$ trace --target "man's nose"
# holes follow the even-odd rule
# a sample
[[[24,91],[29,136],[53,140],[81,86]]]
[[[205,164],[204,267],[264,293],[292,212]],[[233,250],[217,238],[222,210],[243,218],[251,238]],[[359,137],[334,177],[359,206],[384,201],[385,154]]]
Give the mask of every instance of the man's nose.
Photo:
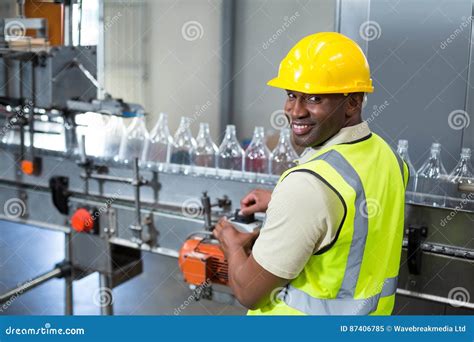
[[[287,112],[289,113],[292,119],[296,119],[305,117],[309,114],[303,103],[302,99],[297,98]]]

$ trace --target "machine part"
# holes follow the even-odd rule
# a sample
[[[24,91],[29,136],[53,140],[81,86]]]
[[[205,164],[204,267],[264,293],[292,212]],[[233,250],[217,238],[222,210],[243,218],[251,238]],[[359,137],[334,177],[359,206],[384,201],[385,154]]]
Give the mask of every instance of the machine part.
[[[96,272],[107,275],[110,280],[110,284],[109,288],[113,288],[134,277],[142,273],[143,269],[143,264],[140,250],[124,246],[113,244],[96,234],[88,234],[72,232],[71,243],[71,262],[75,267],[87,273]]]
[[[144,242],[150,246],[150,248],[160,247],[159,246],[158,240],[159,234],[159,232],[154,225],[153,214],[150,213],[145,216],[144,223],[147,227],[146,238],[144,238]]]
[[[52,199],[54,205],[61,214],[68,215],[69,213],[69,205],[68,201],[70,194],[68,190],[69,186],[69,178],[62,176],[56,176],[50,178],[49,182],[49,186],[51,191]]]
[[[218,198],[216,203],[212,204],[209,196],[208,195],[207,191],[204,191],[201,198],[202,210],[202,215],[203,213],[205,223],[204,228],[205,230],[210,231],[213,229],[212,218],[211,220],[212,212],[212,208],[217,207],[221,208],[225,211],[228,211],[230,208],[232,203],[229,198],[225,195],[221,198]]]
[[[26,99],[32,101],[37,108],[49,109],[68,110],[67,101],[71,99],[82,102],[89,102],[96,98],[97,90],[90,86],[90,81],[79,68],[69,68],[70,63],[75,60],[83,65],[92,75],[96,75],[96,48],[88,46],[58,46],[52,47],[49,51],[29,52],[8,50],[0,52],[0,65],[4,66],[0,71],[0,80],[13,80],[6,82],[7,86],[0,90],[0,96],[15,99]]]
[[[32,160],[22,160],[21,163],[21,169],[24,174],[32,176],[38,176],[41,174],[42,168],[42,159],[39,157],[33,157]]]
[[[217,239],[198,237],[199,231],[186,240],[180,250],[178,262],[186,283],[197,286],[203,286],[214,283],[224,285],[228,285],[228,265],[223,252],[219,246]],[[207,236],[209,232],[202,232]]]
[[[107,274],[101,273],[99,275],[99,289],[98,293],[99,299],[98,304],[100,305],[101,315],[113,315],[113,293],[112,289],[113,287],[111,279]]]
[[[75,210],[71,218],[71,226],[76,232],[80,232],[97,234],[99,233],[99,226],[98,219],[100,215],[99,211],[95,208],[82,207]]]
[[[262,226],[262,222],[258,220],[255,219],[255,215],[254,214],[248,215],[243,215],[240,213],[240,209],[236,209],[235,212],[234,217],[229,220],[238,231],[245,233],[252,233],[261,228]]]
[[[409,271],[412,274],[418,275],[421,271],[422,261],[422,252],[421,245],[423,241],[427,236],[428,227],[413,225],[408,227],[406,231],[408,244],[407,245],[408,250],[407,259],[407,263]]]
[[[211,203],[210,198],[207,193],[207,191],[205,191],[202,196],[201,198],[201,202],[203,210],[204,219],[205,223],[204,229],[208,230],[208,231],[212,230],[213,227],[211,217]]]
[[[460,301],[455,299],[442,297],[434,295],[401,289],[399,288],[396,292],[397,294],[410,297],[426,300],[443,304],[447,304],[456,307],[461,307],[470,309],[474,309],[474,303],[464,301]]]
[[[70,275],[72,267],[68,262],[64,262],[56,265],[54,269],[39,276],[31,280],[27,281],[16,288],[11,290],[4,294],[0,296],[0,304],[12,300],[18,296],[54,278],[61,278]]]
[[[73,315],[73,275],[71,271],[70,273],[65,276],[65,290],[64,294],[65,298],[65,315]],[[69,234],[65,234],[65,257],[64,262],[70,264],[71,250],[71,234],[67,233]]]

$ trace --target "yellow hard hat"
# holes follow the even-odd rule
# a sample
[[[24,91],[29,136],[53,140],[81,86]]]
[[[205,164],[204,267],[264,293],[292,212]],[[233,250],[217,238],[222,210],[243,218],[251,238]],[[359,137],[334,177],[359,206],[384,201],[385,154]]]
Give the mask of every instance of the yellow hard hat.
[[[362,92],[373,92],[372,81],[370,77],[370,69],[366,58],[360,47],[351,39],[341,34],[334,32],[322,32],[307,36],[299,41],[289,52],[280,64],[278,76],[267,83],[269,86],[311,94],[345,93]]]

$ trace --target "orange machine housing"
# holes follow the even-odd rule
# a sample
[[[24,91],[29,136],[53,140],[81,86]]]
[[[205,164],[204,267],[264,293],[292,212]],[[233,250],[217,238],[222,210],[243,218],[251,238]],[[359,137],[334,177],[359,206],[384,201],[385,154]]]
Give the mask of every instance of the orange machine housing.
[[[185,242],[180,250],[179,257],[179,266],[184,276],[184,279],[187,283],[198,286],[207,283],[214,283],[226,285],[228,284],[228,265],[223,252],[216,241],[211,239],[206,239],[199,237],[192,237]]]

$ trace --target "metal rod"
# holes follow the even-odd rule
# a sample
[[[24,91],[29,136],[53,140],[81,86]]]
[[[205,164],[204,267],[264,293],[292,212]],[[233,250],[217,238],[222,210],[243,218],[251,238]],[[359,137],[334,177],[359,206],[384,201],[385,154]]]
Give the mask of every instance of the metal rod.
[[[73,315],[73,278],[72,274],[70,275],[65,277],[65,315]],[[67,234],[65,234],[65,262],[69,262],[71,258],[71,233]]]
[[[0,296],[0,304],[12,300],[18,296],[46,282],[51,279],[59,276],[62,272],[61,268],[56,268],[52,270],[24,283],[16,288],[11,290],[4,294]]]
[[[82,178],[86,178],[103,181],[108,181],[121,183],[134,184],[135,181],[134,178],[130,178],[122,177],[107,175],[94,174],[88,175],[83,173],[81,176]]]
[[[141,233],[142,229],[141,224],[141,212],[140,193],[140,189],[141,181],[139,171],[139,163],[138,158],[134,158],[134,169],[133,167],[134,175],[134,183],[133,183],[135,190],[135,199],[136,221],[136,225],[134,230],[136,234],[137,236],[138,234],[138,242],[141,242]]]
[[[99,281],[100,291],[107,291],[107,297],[103,304],[101,302],[101,315],[113,315],[113,296],[111,283],[110,279],[106,274],[100,273],[99,274]]]
[[[457,307],[462,307],[472,309],[474,309],[474,303],[460,301],[453,299],[451,299],[434,295],[416,292],[408,290],[398,288],[396,292],[397,294],[415,298],[423,299],[426,300],[439,303],[448,304]]]

